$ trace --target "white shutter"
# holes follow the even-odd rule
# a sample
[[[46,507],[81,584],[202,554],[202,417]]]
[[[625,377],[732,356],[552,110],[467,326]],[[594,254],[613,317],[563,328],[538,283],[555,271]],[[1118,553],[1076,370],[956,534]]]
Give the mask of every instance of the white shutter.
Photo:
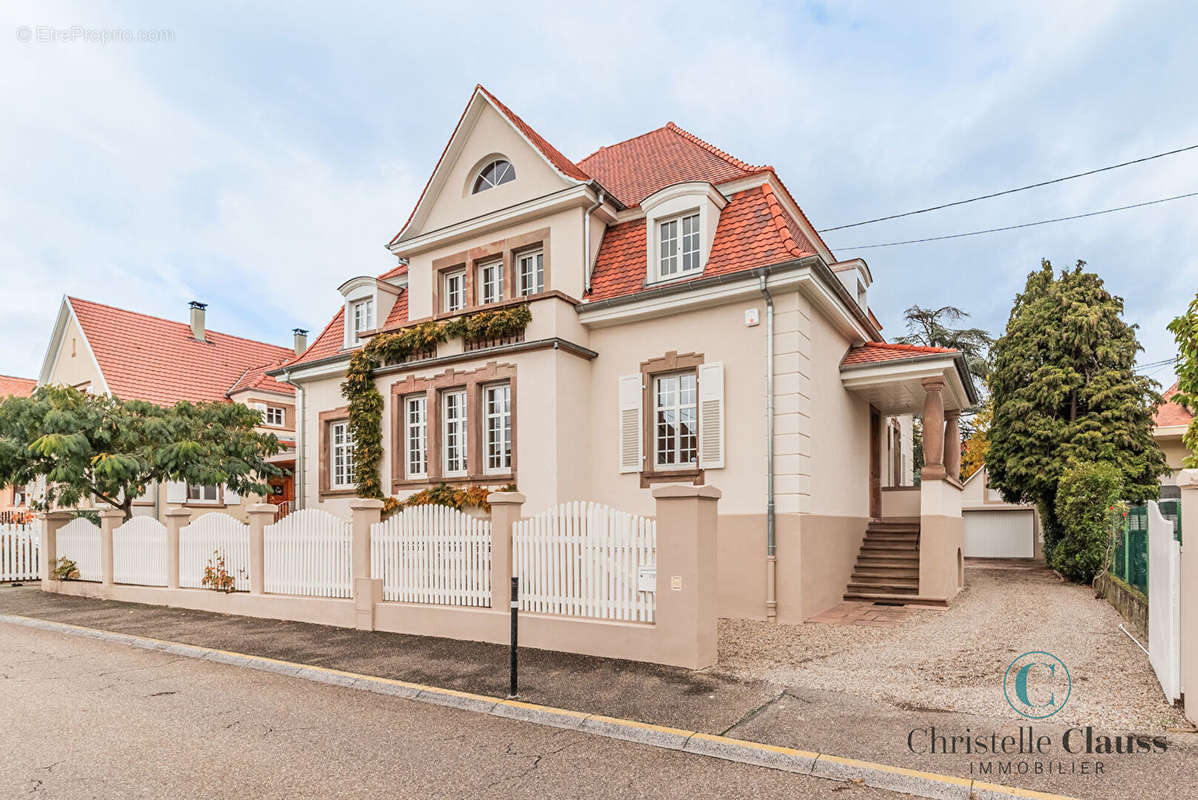
[[[168,503],[185,503],[187,498],[187,487],[185,482],[179,481],[168,481],[166,484],[166,499]]]
[[[223,503],[226,505],[239,505],[241,500],[240,495],[226,487],[223,487]]]
[[[724,388],[724,369],[722,363],[711,363],[698,366],[699,466],[704,469],[723,468],[725,459]]]
[[[619,451],[619,471],[623,473],[640,472],[642,468],[642,415],[641,411],[642,393],[641,374],[636,374],[619,377],[619,429],[618,433]]]

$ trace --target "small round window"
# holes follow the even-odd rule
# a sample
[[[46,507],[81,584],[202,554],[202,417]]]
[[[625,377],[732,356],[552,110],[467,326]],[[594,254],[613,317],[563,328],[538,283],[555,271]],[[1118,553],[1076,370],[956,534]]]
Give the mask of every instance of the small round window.
[[[510,181],[514,180],[515,176],[514,167],[506,160],[500,159],[492,162],[483,169],[474,183],[473,193],[477,193]]]

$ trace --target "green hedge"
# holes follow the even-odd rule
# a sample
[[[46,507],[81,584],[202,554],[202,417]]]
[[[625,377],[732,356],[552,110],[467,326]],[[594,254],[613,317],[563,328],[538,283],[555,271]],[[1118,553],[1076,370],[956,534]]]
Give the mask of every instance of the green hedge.
[[[1059,537],[1048,556],[1049,564],[1068,579],[1088,583],[1105,568],[1112,546],[1113,525],[1117,516],[1121,528],[1123,512],[1121,503],[1122,479],[1120,471],[1112,464],[1101,462],[1080,462],[1072,465],[1065,471],[1058,485],[1055,500],[1055,514],[1059,528]]]

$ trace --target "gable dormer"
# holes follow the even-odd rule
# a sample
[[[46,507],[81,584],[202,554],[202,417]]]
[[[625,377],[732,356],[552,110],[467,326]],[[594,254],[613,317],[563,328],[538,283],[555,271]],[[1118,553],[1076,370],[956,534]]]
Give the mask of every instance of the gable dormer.
[[[857,258],[833,264],[831,268],[841,283],[855,300],[862,311],[868,312],[868,290],[872,283],[872,275],[864,259]]]
[[[386,280],[370,276],[358,276],[347,281],[338,288],[344,299],[344,327],[342,349],[350,349],[358,346],[387,319],[400,293],[406,286],[407,275],[401,275],[395,278]]]
[[[647,238],[646,283],[652,284],[700,275],[706,266],[718,224],[721,211],[729,201],[711,184],[704,181],[691,181],[672,185],[656,191],[641,202],[641,207],[645,214]]]

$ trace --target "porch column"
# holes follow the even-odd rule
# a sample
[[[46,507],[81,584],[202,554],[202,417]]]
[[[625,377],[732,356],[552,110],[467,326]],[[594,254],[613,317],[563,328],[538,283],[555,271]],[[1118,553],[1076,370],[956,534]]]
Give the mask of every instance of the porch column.
[[[955,410],[945,411],[944,444],[944,455],[943,459],[944,469],[948,477],[959,482],[960,474],[961,447],[959,423],[960,410]]]
[[[925,391],[925,398],[922,423],[924,464],[921,471],[921,480],[942,480],[946,474],[944,463],[944,440],[945,426],[944,407],[942,393],[945,384],[942,377],[924,379],[921,383]]]

